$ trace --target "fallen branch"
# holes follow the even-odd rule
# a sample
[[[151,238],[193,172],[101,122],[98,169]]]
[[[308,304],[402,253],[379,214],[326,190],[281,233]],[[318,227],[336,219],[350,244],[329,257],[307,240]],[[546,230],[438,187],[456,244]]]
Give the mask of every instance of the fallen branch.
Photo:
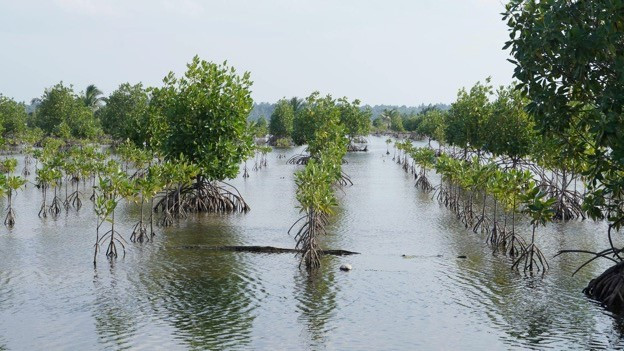
[[[187,246],[181,246],[175,247],[176,249],[197,250],[224,251],[242,252],[259,253],[302,253],[302,250],[287,248],[281,248],[269,246],[217,246],[195,245],[189,245]],[[320,250],[320,254],[335,255],[339,255],[337,256],[360,254],[361,253],[344,250]]]

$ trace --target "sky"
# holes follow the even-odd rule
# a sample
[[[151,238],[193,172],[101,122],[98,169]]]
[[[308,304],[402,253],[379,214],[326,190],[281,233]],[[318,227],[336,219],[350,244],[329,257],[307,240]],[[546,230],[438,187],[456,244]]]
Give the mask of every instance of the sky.
[[[240,72],[249,71],[254,82],[252,96],[256,102],[273,102],[283,97],[306,96],[315,91],[339,97],[357,98],[367,104],[418,105],[422,103],[449,103],[455,100],[459,88],[468,87],[490,76],[494,85],[510,84],[514,67],[506,60],[510,53],[501,50],[509,34],[500,14],[505,6],[498,0],[101,0],[0,0],[0,94],[27,102],[42,95],[45,89],[61,81],[73,85],[76,93],[93,83],[108,95],[124,82],[158,86],[169,71],[181,75],[195,54],[208,61],[221,62],[226,61]]]

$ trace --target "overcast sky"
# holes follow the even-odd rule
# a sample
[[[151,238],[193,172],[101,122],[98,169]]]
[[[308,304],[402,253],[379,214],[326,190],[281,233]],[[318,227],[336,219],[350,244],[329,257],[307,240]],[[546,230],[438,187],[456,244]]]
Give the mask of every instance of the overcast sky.
[[[44,89],[62,81],[80,91],[89,84],[95,84],[107,95],[123,82],[157,85],[170,70],[180,74],[195,54],[206,60],[220,62],[226,60],[238,70],[252,72],[254,100],[272,102],[282,97],[305,96],[315,90],[334,95],[361,99],[364,103],[410,105],[433,102],[453,102],[458,89],[490,76],[496,85],[510,83],[514,67],[506,61],[508,54],[501,49],[509,35],[500,14],[504,8],[502,1],[494,0],[134,0],[0,0],[0,93],[24,102],[41,95]]]

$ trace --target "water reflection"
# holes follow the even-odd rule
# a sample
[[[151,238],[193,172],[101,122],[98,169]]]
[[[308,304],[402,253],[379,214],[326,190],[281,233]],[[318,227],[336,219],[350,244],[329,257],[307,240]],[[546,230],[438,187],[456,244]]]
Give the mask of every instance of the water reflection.
[[[149,264],[145,276],[142,276],[140,286],[147,280],[153,281],[144,293],[150,296],[150,301],[157,314],[162,315],[167,322],[176,329],[175,338],[192,349],[223,349],[239,347],[249,344],[256,303],[252,295],[259,287],[261,283],[256,279],[252,265],[243,254],[182,248],[176,244],[183,242],[208,243],[222,245],[236,245],[237,232],[222,226],[199,232],[194,230],[192,227],[170,233],[168,245],[162,248]]]
[[[95,324],[95,328],[99,338],[102,343],[108,346],[112,346],[116,349],[129,349],[132,345],[128,342],[137,333],[137,318],[141,315],[136,309],[136,305],[133,292],[128,290],[124,283],[120,285],[116,276],[115,265],[112,263],[108,265],[108,271],[104,272],[105,268],[95,269],[93,279],[95,299],[92,313]]]
[[[328,335],[335,326],[331,323],[337,307],[337,293],[339,289],[335,281],[335,265],[331,264],[333,258],[327,256],[322,259],[322,267],[317,271],[308,273],[304,269],[295,272],[295,289],[293,294],[297,300],[297,310],[299,314],[298,322],[303,325],[302,336],[304,343],[314,349],[326,347],[328,339]]]
[[[489,253],[483,235],[477,235],[460,227],[457,223],[442,216],[439,223],[451,234],[445,236],[451,248],[460,248],[469,258],[465,260],[453,260],[447,261],[448,272],[440,282],[450,290],[455,290],[462,293],[455,296],[455,302],[470,308],[478,313],[479,318],[494,326],[506,334],[502,338],[507,345],[525,348],[542,348],[547,347],[562,348],[570,342],[584,340],[588,342],[582,347],[607,347],[607,344],[590,341],[592,335],[603,332],[596,321],[586,316],[596,313],[599,309],[595,305],[588,302],[581,292],[583,282],[572,276],[573,269],[578,265],[578,258],[571,257],[557,258],[548,257],[551,268],[546,275],[527,276],[510,270],[512,259],[503,255],[493,255]],[[566,239],[561,239],[557,232],[560,227],[555,225],[543,229],[541,246],[547,247],[547,252],[553,252],[553,246],[558,247],[565,244]]]

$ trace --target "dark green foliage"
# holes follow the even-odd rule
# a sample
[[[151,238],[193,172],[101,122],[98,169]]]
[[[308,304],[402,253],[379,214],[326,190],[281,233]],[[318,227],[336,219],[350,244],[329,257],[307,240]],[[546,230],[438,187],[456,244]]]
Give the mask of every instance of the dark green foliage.
[[[491,106],[488,100],[492,94],[492,88],[489,84],[489,77],[484,85],[479,82],[468,91],[461,89],[458,94],[457,101],[452,104],[447,116],[445,134],[445,138],[448,143],[464,148],[470,147],[478,149],[482,149],[485,143],[485,138],[489,132],[485,128],[486,123],[491,113]]]
[[[445,142],[445,128],[446,112],[439,110],[435,109],[427,112],[423,114],[419,126],[418,124],[417,132],[429,138],[429,140],[433,139],[441,143]]]
[[[95,85],[91,84],[86,89],[81,98],[85,106],[89,107],[93,111],[99,110],[104,99],[102,96],[102,91],[98,89]]]
[[[168,159],[176,159],[183,155],[186,159],[200,167],[202,177],[212,181],[235,177],[239,170],[239,164],[251,154],[253,145],[252,135],[247,130],[247,117],[252,106],[251,92],[250,88],[252,84],[249,73],[238,75],[233,67],[228,67],[226,63],[220,65],[201,60],[196,56],[187,66],[187,70],[183,77],[177,78],[171,72],[164,80],[164,86],[154,90],[155,105],[166,121],[167,127],[164,133],[162,150]]]
[[[278,138],[283,138],[291,136],[293,132],[294,114],[293,108],[288,100],[282,99],[277,103],[273,112],[270,119],[269,129],[269,133],[274,136]]]
[[[516,160],[529,154],[536,141],[536,136],[534,130],[534,123],[525,110],[526,100],[522,97],[521,93],[512,86],[504,88],[502,86],[497,92],[497,98],[492,104],[491,113],[485,124],[485,129],[492,132],[485,134],[484,146],[484,150],[490,152],[495,155],[506,155]]]
[[[255,122],[253,121],[250,122],[250,127],[252,132],[254,136],[259,137],[263,137],[267,135],[269,133],[267,120],[266,120],[264,116],[260,116]]]
[[[106,106],[98,110],[97,115],[100,119],[104,132],[109,135],[118,140],[124,140],[128,139],[132,141],[137,145],[141,145],[145,140],[146,119],[148,111],[149,99],[147,91],[143,87],[141,83],[134,85],[127,83],[123,83],[108,97]]]
[[[576,144],[569,149],[578,150],[574,157],[587,159],[590,195],[585,207],[593,217],[603,218],[610,212],[610,220],[619,229],[623,222],[624,213],[621,201],[624,197],[624,179],[621,175],[624,170],[624,122],[622,118],[624,103],[624,52],[621,47],[624,40],[624,2],[607,0],[587,1],[575,1],[553,0],[545,1],[513,0],[507,5],[504,17],[509,27],[511,39],[506,43],[514,57],[511,61],[516,65],[514,76],[520,81],[519,88],[531,99],[528,108],[536,120],[536,124],[541,133],[566,144]]]
[[[340,111],[340,123],[346,128],[346,132],[350,139],[360,136],[365,136],[369,134],[371,126],[371,118],[370,120],[371,113],[370,108],[361,108],[359,99],[352,102],[350,102],[345,98],[341,98],[338,103]]]
[[[0,94],[0,121],[1,125],[0,132],[4,136],[18,136],[25,132],[26,128],[27,115],[24,103],[18,103],[12,99],[6,97]]]
[[[421,124],[423,115],[421,114],[412,114],[408,115],[403,115],[402,118],[402,123],[403,127],[406,131],[413,132],[418,131],[420,124]]]
[[[72,88],[59,83],[46,91],[41,99],[41,103],[35,114],[34,122],[36,127],[39,127],[47,135],[59,137],[66,139],[73,138],[94,138],[101,134],[99,123],[95,118],[90,108],[84,105],[83,101],[74,93]]]

